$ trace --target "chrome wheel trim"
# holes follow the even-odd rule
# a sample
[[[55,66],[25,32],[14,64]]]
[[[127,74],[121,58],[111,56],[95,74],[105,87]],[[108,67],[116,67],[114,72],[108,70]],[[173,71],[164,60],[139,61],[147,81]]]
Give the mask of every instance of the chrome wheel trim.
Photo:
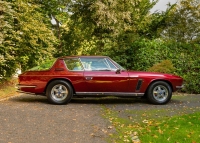
[[[164,101],[168,98],[169,94],[169,93],[168,89],[164,86],[163,85],[159,85],[155,87],[154,87],[153,91],[153,95],[154,99],[155,99],[159,102],[163,102]]]
[[[53,99],[53,100],[58,101],[62,101],[67,98],[68,94],[68,90],[66,86],[65,88],[65,86],[61,84],[58,84],[54,86],[51,91],[51,95]]]

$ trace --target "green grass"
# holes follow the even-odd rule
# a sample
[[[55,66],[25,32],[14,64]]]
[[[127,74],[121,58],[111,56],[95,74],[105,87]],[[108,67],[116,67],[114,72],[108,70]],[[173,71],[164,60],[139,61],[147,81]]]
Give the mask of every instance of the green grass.
[[[174,117],[161,121],[152,120],[148,121],[147,119],[146,123],[140,124],[141,128],[139,131],[141,141],[146,143],[150,142],[154,143],[169,142],[173,142],[188,143],[192,143],[196,142],[200,140],[200,129],[199,131],[200,125],[200,113],[193,113],[195,114],[191,114],[180,116]]]
[[[134,121],[134,119],[121,118],[119,117],[117,112],[104,107],[104,117],[106,117],[116,129],[116,133],[110,135],[110,142],[114,142],[119,143],[129,142],[132,143],[132,137],[136,134],[141,142],[144,143],[197,143],[200,139],[200,113],[198,112],[191,114],[184,115],[180,116],[168,117],[163,117],[159,119],[152,118],[146,119],[144,118],[137,122]]]

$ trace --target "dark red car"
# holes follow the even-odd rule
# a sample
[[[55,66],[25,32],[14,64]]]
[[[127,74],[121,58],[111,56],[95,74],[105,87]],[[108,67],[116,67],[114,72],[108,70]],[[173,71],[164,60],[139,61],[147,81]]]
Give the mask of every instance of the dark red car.
[[[173,92],[178,89],[182,88],[183,80],[181,77],[169,74],[165,74],[145,72],[133,71],[128,71],[107,56],[69,56],[67,57],[61,57],[56,60],[48,62],[23,73],[19,77],[18,91],[28,93],[32,93],[37,94],[46,95],[49,101],[54,104],[65,104],[69,102],[73,96],[86,97],[94,97],[107,96],[132,97],[138,97],[142,96],[146,97],[151,103],[156,104],[165,104],[169,102],[171,98]]]

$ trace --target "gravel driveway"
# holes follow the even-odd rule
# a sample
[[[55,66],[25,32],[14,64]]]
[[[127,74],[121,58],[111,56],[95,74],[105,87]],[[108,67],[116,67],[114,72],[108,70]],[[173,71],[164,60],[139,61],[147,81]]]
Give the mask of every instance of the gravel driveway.
[[[91,99],[89,98],[73,99],[69,104],[65,105],[54,105],[48,104],[46,97],[37,96],[29,95],[21,95],[9,99],[4,101],[0,101],[0,143],[62,143],[106,143],[109,134],[114,132],[114,128],[110,128],[110,122],[102,117],[103,111],[102,107],[113,110],[118,111],[120,117],[127,118],[135,118],[135,120],[139,120],[144,114],[148,117],[154,117],[179,115],[192,112],[200,111],[200,95],[173,96],[171,102],[166,105],[154,105],[148,104],[147,100],[135,99],[113,98],[95,98]]]
[[[109,132],[107,128],[108,128],[108,121],[101,117],[101,105],[99,104],[88,103],[86,104],[80,102],[76,103],[76,99],[67,105],[54,105],[48,104],[46,97],[37,96],[29,95],[22,95],[10,99],[5,101],[0,101],[0,143],[102,143],[106,142],[106,138]]]

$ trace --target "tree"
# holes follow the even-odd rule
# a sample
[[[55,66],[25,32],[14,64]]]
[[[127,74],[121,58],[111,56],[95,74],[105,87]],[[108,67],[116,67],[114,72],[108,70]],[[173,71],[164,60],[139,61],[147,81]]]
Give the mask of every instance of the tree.
[[[18,0],[14,3],[15,5],[14,9],[17,12],[15,22],[15,32],[18,33],[18,39],[16,39],[17,55],[17,60],[20,64],[23,71],[34,66],[41,62],[41,60],[51,57],[54,50],[55,50],[54,47],[57,41],[57,40],[53,33],[48,27],[48,26],[44,21],[46,20],[45,17],[40,11],[41,10],[39,5],[30,3],[31,2],[26,2]]]
[[[1,23],[0,27],[1,31],[0,37],[1,35],[0,43],[1,41],[0,48],[0,57],[1,61],[0,66],[0,77],[6,78],[12,76],[15,72],[17,68],[22,68],[23,71],[31,67],[36,65],[44,59],[51,57],[54,50],[54,47],[57,41],[57,40],[52,31],[48,27],[48,25],[44,22],[45,16],[39,11],[41,10],[39,5],[29,2],[25,1],[18,0],[13,2],[0,1],[1,5],[0,14],[0,19]]]
[[[198,1],[190,0],[181,0],[172,10],[168,19],[167,20],[167,25],[166,29],[164,29],[163,33],[162,33],[164,37],[169,39],[174,40],[178,42],[189,42],[200,43],[200,4]]]
[[[78,0],[68,3],[66,11],[70,14],[70,19],[68,23],[68,30],[63,31],[61,39],[64,37],[62,41],[63,49],[65,51],[75,51],[72,53],[99,54],[105,52],[112,47],[121,48],[125,47],[131,43],[141,35],[148,35],[148,26],[151,22],[151,18],[150,9],[156,4],[157,0],[153,1],[147,0],[117,0],[119,1],[111,0],[101,0],[103,1],[95,0]],[[89,46],[91,48],[86,48]]]
[[[13,18],[16,13],[15,12],[12,8],[12,7],[11,3],[4,1],[0,1],[0,79],[8,77],[13,74],[18,66],[15,60],[15,53],[16,49],[15,47],[15,43],[14,39],[18,38],[17,37],[17,35],[14,31],[14,18]]]

